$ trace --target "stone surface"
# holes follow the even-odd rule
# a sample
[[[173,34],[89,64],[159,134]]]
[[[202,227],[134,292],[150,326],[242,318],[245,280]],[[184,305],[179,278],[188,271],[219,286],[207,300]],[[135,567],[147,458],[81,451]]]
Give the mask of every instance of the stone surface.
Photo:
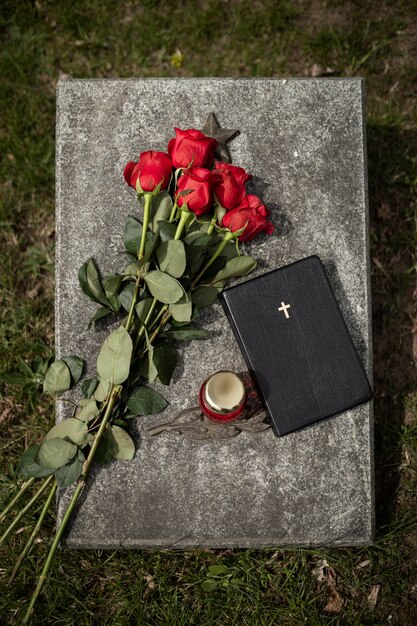
[[[136,211],[136,199],[121,177],[124,164],[144,149],[164,150],[175,126],[201,128],[209,112],[214,111],[223,127],[240,128],[241,134],[230,144],[233,162],[254,173],[254,189],[272,209],[272,219],[278,226],[277,235],[256,240],[249,249],[260,260],[258,272],[263,272],[312,254],[321,256],[363,364],[371,377],[371,342],[368,221],[363,95],[363,85],[360,79],[150,79],[142,80],[77,80],[58,83],[57,154],[57,271],[56,316],[57,357],[73,353],[86,357],[93,373],[95,358],[106,329],[86,331],[86,323],[96,307],[78,289],[77,269],[92,254],[104,272],[122,269],[122,230],[127,213]],[[194,403],[200,383],[209,374],[221,368],[244,370],[244,362],[219,304],[201,316],[200,324],[212,331],[210,340],[190,343],[183,349],[172,386],[161,390],[171,404],[163,414],[139,419],[131,431],[139,447],[133,462],[118,461],[94,471],[64,543],[73,548],[146,547],[317,545],[360,545],[372,542],[373,532],[372,408],[371,403],[279,439],[270,431],[257,435],[242,434],[232,440],[197,444],[169,432],[151,441],[142,435],[145,428],[168,420],[181,408]],[[69,496],[65,493],[58,504],[60,517]],[[58,420],[64,416],[64,407],[58,407]]]

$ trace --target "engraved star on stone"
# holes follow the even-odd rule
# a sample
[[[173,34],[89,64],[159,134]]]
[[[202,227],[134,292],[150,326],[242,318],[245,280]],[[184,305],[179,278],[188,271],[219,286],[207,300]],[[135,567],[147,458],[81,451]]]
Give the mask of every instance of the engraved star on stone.
[[[240,130],[236,129],[231,129],[221,128],[214,113],[210,113],[201,131],[206,135],[216,140],[218,143],[214,153],[216,158],[231,164],[232,159],[228,148],[227,143],[240,134]]]

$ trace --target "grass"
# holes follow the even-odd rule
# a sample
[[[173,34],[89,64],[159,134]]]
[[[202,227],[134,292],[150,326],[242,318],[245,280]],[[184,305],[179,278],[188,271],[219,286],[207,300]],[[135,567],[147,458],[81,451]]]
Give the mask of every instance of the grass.
[[[53,406],[38,396],[36,373],[53,352],[54,148],[55,83],[58,77],[205,76],[305,76],[315,71],[343,76],[362,75],[366,79],[371,225],[375,374],[377,537],[375,546],[353,549],[277,550],[64,552],[58,554],[33,623],[74,624],[242,625],[396,624],[405,626],[417,623],[417,525],[416,508],[417,432],[415,258],[416,243],[415,208],[417,189],[417,125],[415,84],[417,11],[410,2],[293,0],[264,2],[205,0],[174,2],[50,1],[3,0],[0,10],[0,106],[2,113],[0,136],[1,284],[0,372],[25,370],[24,362],[33,370],[33,381],[23,386],[3,385],[0,397],[2,466],[1,485],[5,498],[11,491],[16,463],[24,447],[38,439],[53,419]],[[4,624],[19,624],[20,613],[34,585],[39,559],[46,553],[48,534],[46,529],[14,586],[6,587],[7,576],[24,543],[25,532],[16,533],[2,554],[0,612]],[[311,572],[323,558],[329,565],[322,583]],[[343,602],[337,613],[323,610],[336,592]],[[367,598],[380,585],[375,607]],[[216,581],[212,591],[203,591],[202,582]],[[54,521],[51,515],[46,525],[51,531]]]

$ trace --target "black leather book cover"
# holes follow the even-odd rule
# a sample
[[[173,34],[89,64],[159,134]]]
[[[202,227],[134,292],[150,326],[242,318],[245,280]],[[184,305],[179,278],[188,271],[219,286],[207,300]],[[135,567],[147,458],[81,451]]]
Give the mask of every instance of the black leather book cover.
[[[278,435],[283,435],[305,426],[340,413],[370,400],[372,396],[372,391],[363,367],[360,361],[323,266],[318,256],[311,256],[225,290],[221,296],[221,302],[231,324],[249,369],[255,377],[265,405]]]

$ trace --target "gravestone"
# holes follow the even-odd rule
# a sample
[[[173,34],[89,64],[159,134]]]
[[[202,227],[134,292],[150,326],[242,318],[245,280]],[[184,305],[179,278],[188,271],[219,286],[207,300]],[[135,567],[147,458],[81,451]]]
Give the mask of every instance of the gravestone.
[[[102,328],[87,331],[87,322],[97,307],[80,292],[77,277],[78,267],[92,255],[104,273],[122,270],[122,231],[127,214],[139,211],[134,193],[121,177],[124,165],[146,149],[164,150],[176,127],[201,129],[212,110],[223,128],[240,128],[241,134],[229,144],[233,162],[254,174],[253,189],[271,209],[277,234],[256,239],[247,249],[259,260],[258,274],[314,254],[321,256],[362,362],[371,378],[371,344],[369,247],[363,85],[361,79],[209,79],[71,80],[57,84],[57,208],[56,325],[57,357],[78,353],[88,361],[92,375],[98,350],[108,331]],[[215,547],[353,545],[369,544],[373,537],[373,504],[372,403],[278,439],[271,430],[256,434],[243,433],[231,439],[197,443],[170,432],[150,440],[145,429],[170,419],[181,409],[194,404],[202,380],[219,369],[245,370],[243,359],[219,303],[201,314],[200,324],[211,332],[210,339],[181,346],[180,359],[170,387],[156,386],[171,404],[162,414],[138,419],[130,431],[138,446],[134,461],[113,461],[110,466],[94,468],[63,544],[72,548]],[[60,495],[58,517],[62,518],[70,493]],[[64,403],[58,404],[58,420],[66,416]]]

